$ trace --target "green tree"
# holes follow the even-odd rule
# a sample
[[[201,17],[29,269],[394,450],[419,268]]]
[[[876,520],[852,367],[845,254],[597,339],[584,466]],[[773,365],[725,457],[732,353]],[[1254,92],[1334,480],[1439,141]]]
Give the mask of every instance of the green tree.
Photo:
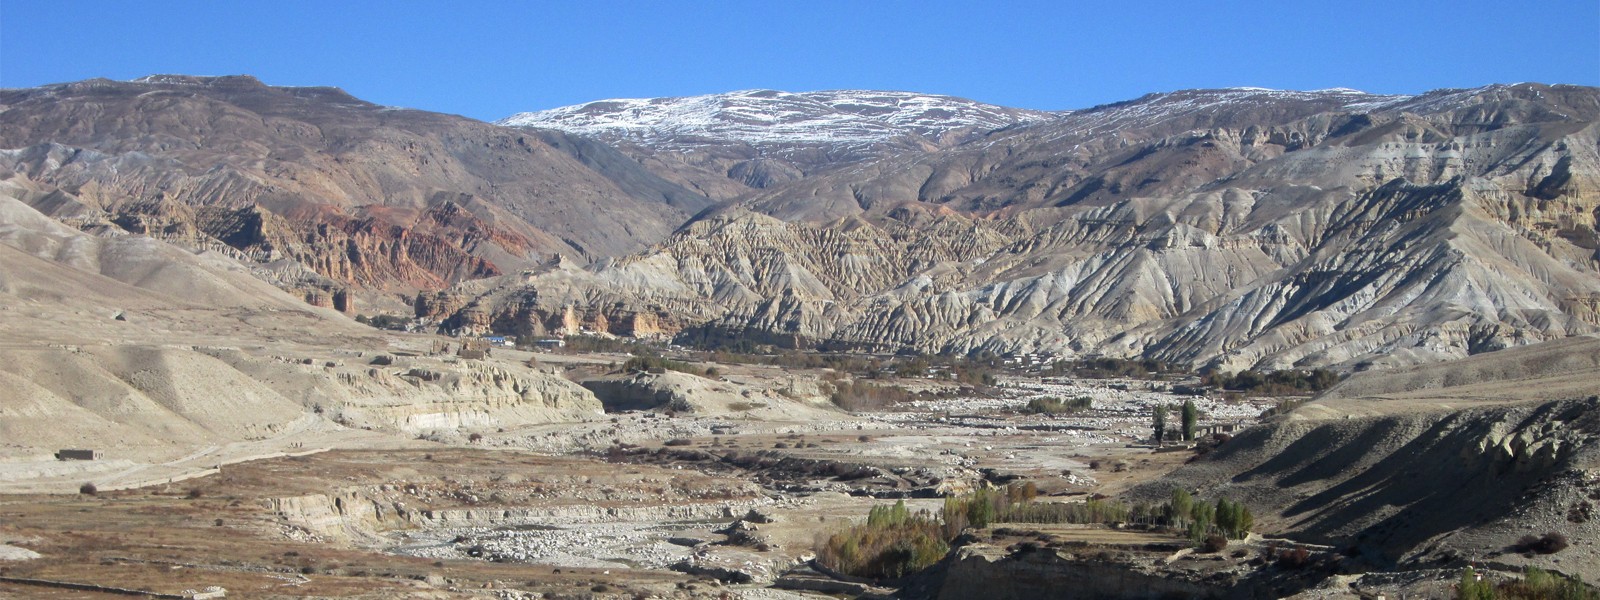
[[[1210,504],[1203,502],[1195,502],[1192,507],[1191,514],[1194,525],[1198,526],[1198,530],[1200,534],[1196,542],[1202,541],[1205,534],[1209,533],[1212,527],[1215,523],[1215,516],[1214,507]]]
[[[979,528],[983,528],[988,526],[994,516],[994,508],[987,498],[981,497],[973,500],[967,507],[967,519],[971,526]]]
[[[1474,569],[1470,566],[1463,570],[1457,589],[1456,597],[1460,600],[1493,600],[1497,597],[1493,584],[1485,579],[1481,579]]]
[[[1225,535],[1231,538],[1237,538],[1237,524],[1238,520],[1237,505],[1224,498],[1218,498],[1214,510],[1216,527]]]
[[[1192,400],[1185,400],[1181,413],[1183,436],[1184,441],[1192,441],[1195,436],[1195,428],[1198,415],[1197,409]]]
[[[1166,424],[1168,408],[1164,405],[1157,405],[1153,411],[1153,427],[1154,441],[1158,446],[1163,442],[1166,430],[1167,422]]]
[[[1191,495],[1188,491],[1181,488],[1174,488],[1172,492],[1171,499],[1169,505],[1171,512],[1172,525],[1176,527],[1179,526],[1189,518],[1193,505],[1193,499]]]
[[[1195,521],[1190,524],[1187,530],[1187,534],[1190,540],[1192,546],[1197,548],[1202,545],[1207,534],[1207,527],[1199,521]]]

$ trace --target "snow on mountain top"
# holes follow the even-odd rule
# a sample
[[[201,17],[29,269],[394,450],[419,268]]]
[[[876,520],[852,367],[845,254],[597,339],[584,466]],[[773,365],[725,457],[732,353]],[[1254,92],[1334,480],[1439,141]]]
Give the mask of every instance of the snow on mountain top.
[[[934,141],[956,131],[986,132],[1020,125],[1063,124],[1050,134],[1059,138],[1104,135],[1181,118],[1199,124],[1262,109],[1293,113],[1402,111],[1425,112],[1449,109],[1473,102],[1477,97],[1523,86],[1515,83],[1462,90],[1437,90],[1421,95],[1381,95],[1343,87],[1303,91],[1248,87],[1182,90],[1155,94],[1078,111],[1050,112],[1002,107],[949,96],[889,91],[842,90],[795,93],[770,90],[748,90],[692,97],[605,100],[536,112],[521,113],[500,121],[499,125],[541,127],[610,140],[625,139],[665,147],[689,147],[720,142],[753,144],[823,144],[861,148],[914,134]]]
[[[499,121],[499,125],[540,127],[605,138],[623,138],[661,143],[676,139],[743,142],[753,144],[782,143],[873,144],[913,134],[933,138],[958,130],[988,131],[1020,124],[1059,118],[1057,113],[1001,107],[953,97],[905,92],[846,90],[794,93],[771,90],[746,90],[729,93],[675,98],[613,99],[535,112],[520,113]]]
[[[1282,90],[1256,87],[1235,87],[1218,89],[1196,89],[1150,94],[1136,99],[1099,106],[1073,113],[1065,120],[1067,126],[1058,130],[1054,137],[1090,137],[1146,127],[1176,120],[1207,122],[1221,115],[1277,106],[1303,106],[1325,110],[1351,110],[1367,105],[1375,105],[1407,99],[1411,97],[1374,95],[1347,88],[1311,91]]]
[[[1372,95],[1363,91],[1345,87],[1340,87],[1330,88],[1308,91],[1300,91],[1258,87],[1242,86],[1244,87],[1237,87],[1223,88],[1224,91],[1267,92],[1279,92],[1293,94],[1351,94]]]

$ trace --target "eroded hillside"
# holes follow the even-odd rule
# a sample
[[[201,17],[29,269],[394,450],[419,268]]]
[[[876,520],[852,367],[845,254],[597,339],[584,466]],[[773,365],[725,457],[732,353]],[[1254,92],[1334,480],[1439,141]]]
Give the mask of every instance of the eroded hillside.
[[[51,216],[101,222],[191,245],[218,243],[260,262],[290,259],[343,286],[399,290],[436,289],[458,281],[500,274],[555,255],[587,259],[636,251],[658,240],[711,201],[651,175],[606,147],[508,129],[460,117],[370,104],[334,88],[271,88],[250,77],[154,76],[131,82],[97,80],[0,92],[0,167],[61,191],[51,201],[34,204]]]
[[[461,286],[418,306],[419,315],[458,328],[540,333],[581,327],[625,333],[665,333],[691,342],[739,336],[784,345],[966,353],[971,351],[1082,353],[1142,356],[1229,368],[1423,363],[1594,331],[1600,326],[1600,258],[1597,132],[1600,98],[1592,88],[1524,84],[1385,98],[1343,91],[1312,93],[1228,90],[1157,95],[1000,132],[950,149],[864,161],[763,192],[696,220],[647,252],[587,268],[547,268]]]

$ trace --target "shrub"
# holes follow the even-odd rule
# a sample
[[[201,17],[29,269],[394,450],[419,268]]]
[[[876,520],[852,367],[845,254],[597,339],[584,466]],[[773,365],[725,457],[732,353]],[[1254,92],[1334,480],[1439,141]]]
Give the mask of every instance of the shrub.
[[[1303,547],[1295,546],[1297,547],[1281,550],[1276,557],[1276,563],[1280,568],[1289,569],[1302,569],[1306,567],[1310,564],[1310,554],[1308,550]]]
[[[1265,410],[1257,417],[1263,419],[1283,414],[1286,414],[1303,405],[1308,401],[1304,398],[1288,398],[1279,401],[1277,405],[1271,408]]]
[[[1154,379],[1166,374],[1184,371],[1183,366],[1170,364],[1150,359],[1136,360],[1101,357],[1072,361],[1059,361],[1046,368],[1043,374],[1047,376],[1063,376],[1069,374],[1084,378],[1119,378]]]
[[[1087,396],[1080,396],[1075,398],[1065,400],[1055,397],[1039,397],[1031,399],[1022,411],[1029,414],[1038,414],[1057,415],[1070,414],[1088,410],[1092,408],[1092,399]]]
[[[1525,535],[1519,540],[1515,548],[1519,552],[1526,553],[1553,554],[1565,549],[1569,544],[1565,535],[1559,532],[1549,532],[1542,536]]]
[[[1019,504],[1031,502],[1040,495],[1037,485],[1030,481],[1019,484],[1014,484],[1008,485],[1005,489],[1007,501],[1013,504]]]
[[[664,441],[663,446],[688,446],[692,445],[692,441],[686,438],[675,438]]]
[[[1492,583],[1480,577],[1474,569],[1469,566],[1463,571],[1456,590],[1456,598],[1463,600],[1493,600],[1497,597]]]
[[[651,355],[644,355],[631,358],[622,365],[621,372],[637,372],[641,371],[656,373],[663,372],[668,370],[681,372],[702,377],[716,377],[705,369],[695,365]]]
[[[91,482],[86,482],[80,486],[79,493],[85,495],[95,495],[99,492],[97,486]]]
[[[944,538],[944,529],[937,519],[925,512],[911,514],[902,501],[890,506],[873,507],[867,524],[854,526],[830,536],[818,551],[818,560],[831,568],[855,576],[879,578],[895,578],[915,573],[935,563],[950,550]]]
[[[481,441],[483,438],[482,434],[474,432],[468,436],[468,442],[475,443]]]
[[[187,497],[190,499],[200,499],[203,495],[203,491],[199,488],[190,488],[187,493]]]
[[[1517,599],[1593,600],[1600,600],[1600,593],[1591,588],[1578,579],[1571,579],[1533,567],[1528,567],[1521,580],[1502,585],[1499,591],[1502,597]]]
[[[880,410],[902,403],[919,399],[918,395],[899,386],[874,384],[858,380],[841,381],[831,384],[830,400],[839,407],[851,411],[863,411]]]
[[[1316,369],[1305,371],[1291,369],[1266,373],[1248,370],[1232,375],[1217,372],[1204,374],[1202,381],[1206,384],[1229,390],[1241,391],[1247,395],[1262,396],[1301,394],[1318,392],[1331,387],[1339,381],[1338,373],[1325,369]]]
[[[1215,534],[1206,536],[1200,549],[1203,553],[1217,553],[1227,548],[1229,542],[1226,536]]]

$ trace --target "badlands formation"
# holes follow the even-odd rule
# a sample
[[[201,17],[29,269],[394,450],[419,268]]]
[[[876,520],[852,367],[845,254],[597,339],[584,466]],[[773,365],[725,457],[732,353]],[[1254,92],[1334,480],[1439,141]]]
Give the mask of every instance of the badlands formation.
[[[132,82],[92,81],[0,92],[0,597],[97,597],[114,589],[176,598],[217,585],[235,597],[465,598],[1166,597],[1218,598],[1447,596],[1467,565],[1507,582],[1529,568],[1599,579],[1600,256],[1596,89],[1531,83],[1403,96],[1245,89],[1181,91],[1061,114],[1011,109],[940,96],[881,92],[746,92],[682,99],[609,101],[515,116],[499,124],[364,103],[333,88],[273,88],[246,77],[158,76]],[[1256,516],[1252,534],[1208,553],[1180,532],[1134,524],[996,523],[959,530],[933,566],[902,577],[865,578],[837,572],[816,551],[891,501],[939,514],[948,499],[1027,485],[1046,508],[1167,500],[1174,488],[1244,503]],[[1272,371],[1330,366],[1344,379],[1312,398],[1306,389],[1210,390],[1199,369]],[[1152,444],[1153,413],[1194,402],[1203,434],[1194,446]],[[531,341],[564,336],[595,350],[532,351]],[[1035,408],[1082,398],[1091,406],[1071,413]],[[63,448],[99,451],[96,460],[57,460]],[[409,331],[368,327],[353,315],[404,325]],[[524,345],[483,347],[492,334]]]

